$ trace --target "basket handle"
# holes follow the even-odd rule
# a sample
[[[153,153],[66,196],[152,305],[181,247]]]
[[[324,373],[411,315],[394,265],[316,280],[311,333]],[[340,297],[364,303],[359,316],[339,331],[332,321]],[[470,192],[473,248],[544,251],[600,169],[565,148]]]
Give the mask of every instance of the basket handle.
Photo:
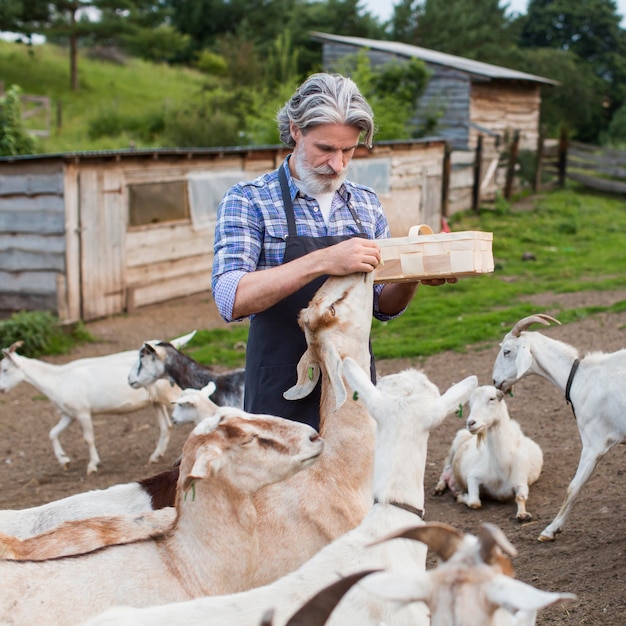
[[[420,225],[415,225],[410,228],[408,235],[409,239],[413,239],[420,235],[430,235],[434,234],[432,228],[426,224],[418,224]]]

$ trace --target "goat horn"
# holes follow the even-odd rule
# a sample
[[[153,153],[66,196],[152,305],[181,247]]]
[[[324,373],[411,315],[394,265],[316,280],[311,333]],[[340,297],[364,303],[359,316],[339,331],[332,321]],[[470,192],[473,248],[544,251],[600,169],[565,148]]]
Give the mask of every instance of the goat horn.
[[[456,551],[463,538],[463,533],[452,526],[441,522],[432,522],[417,526],[404,529],[386,536],[368,545],[375,545],[394,538],[403,538],[416,540],[426,544],[428,548],[435,552],[442,560],[447,561]]]
[[[500,548],[503,552],[511,556],[517,556],[517,551],[500,528],[493,524],[489,523],[482,523],[477,536],[480,544],[480,554],[483,561],[488,564],[492,564],[497,561],[497,556],[496,547]]]
[[[546,314],[534,314],[518,321],[511,330],[511,334],[516,337],[519,337],[521,332],[527,330],[533,323],[540,323],[547,326],[553,323],[560,325],[561,323],[556,319]]]

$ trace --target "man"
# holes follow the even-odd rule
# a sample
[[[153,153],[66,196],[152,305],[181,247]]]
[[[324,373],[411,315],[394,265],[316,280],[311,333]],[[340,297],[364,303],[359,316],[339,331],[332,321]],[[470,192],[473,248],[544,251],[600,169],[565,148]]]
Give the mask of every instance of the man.
[[[246,362],[245,410],[255,413],[269,413],[308,423],[319,429],[319,392],[299,401],[284,400],[282,393],[296,382],[296,365],[307,347],[304,335],[297,322],[298,312],[306,306],[328,275],[344,275],[375,270],[382,258],[375,239],[389,237],[389,227],[377,195],[372,189],[345,180],[349,163],[360,140],[371,147],[374,130],[373,111],[352,80],[343,76],[320,73],[311,76],[299,87],[277,116],[281,141],[294,150],[278,169],[249,182],[237,184],[226,193],[219,207],[215,235],[212,289],[218,309],[227,322],[251,317]],[[417,283],[395,283],[375,286],[373,315],[380,320],[388,320],[402,313],[416,292]],[[446,281],[428,281],[432,284],[441,284]]]

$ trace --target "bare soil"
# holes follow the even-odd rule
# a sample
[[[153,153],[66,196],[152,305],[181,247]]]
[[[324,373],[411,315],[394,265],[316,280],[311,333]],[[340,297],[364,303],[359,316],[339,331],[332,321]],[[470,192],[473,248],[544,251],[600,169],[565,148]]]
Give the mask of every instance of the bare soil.
[[[623,495],[623,477],[626,470],[624,446],[617,446],[601,461],[555,543],[538,543],[537,535],[556,515],[578,463],[580,442],[574,417],[560,392],[548,382],[534,376],[519,382],[507,403],[511,414],[544,450],[544,468],[540,480],[531,487],[528,509],[535,517],[526,525],[515,522],[515,503],[483,502],[482,510],[471,510],[455,503],[451,495],[431,496],[452,438],[464,422],[452,415],[430,437],[426,476],[426,519],[447,522],[466,532],[476,532],[482,520],[500,525],[519,552],[515,564],[518,578],[543,589],[574,592],[580,598],[575,604],[548,609],[540,614],[538,624],[581,624],[609,626],[626,624],[626,504]],[[62,442],[73,463],[64,472],[54,457],[47,433],[58,418],[50,402],[25,382],[0,399],[0,508],[25,508],[78,492],[143,478],[169,467],[179,454],[190,427],[186,425],[173,428],[167,458],[156,464],[147,463],[159,435],[151,409],[124,416],[95,416],[96,443],[103,462],[97,475],[85,476],[88,455],[78,425],[74,424],[62,435]],[[100,341],[79,347],[67,356],[47,359],[56,362],[138,348],[145,339],[169,339],[194,329],[224,326],[208,292],[89,323],[88,328]],[[465,354],[444,353],[425,359],[377,362],[380,376],[411,366],[420,367],[441,390],[468,375],[477,374],[480,384],[490,384],[491,370],[498,348],[497,344],[480,351],[469,351]],[[600,314],[566,326],[552,327],[543,332],[578,347],[583,352],[594,350],[612,351],[626,346],[626,314]],[[589,292],[562,296],[543,294],[534,303],[551,306],[571,307],[594,303],[604,305],[626,299],[626,292]]]

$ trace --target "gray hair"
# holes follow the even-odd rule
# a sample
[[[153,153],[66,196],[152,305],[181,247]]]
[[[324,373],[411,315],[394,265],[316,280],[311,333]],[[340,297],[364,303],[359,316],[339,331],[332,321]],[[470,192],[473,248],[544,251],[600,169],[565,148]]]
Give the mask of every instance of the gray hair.
[[[290,99],[277,114],[278,128],[281,141],[292,148],[296,145],[290,131],[290,121],[303,131],[324,124],[340,124],[356,127],[361,131],[365,145],[371,148],[374,131],[373,110],[352,79],[337,74],[317,73],[310,76],[296,91]]]

